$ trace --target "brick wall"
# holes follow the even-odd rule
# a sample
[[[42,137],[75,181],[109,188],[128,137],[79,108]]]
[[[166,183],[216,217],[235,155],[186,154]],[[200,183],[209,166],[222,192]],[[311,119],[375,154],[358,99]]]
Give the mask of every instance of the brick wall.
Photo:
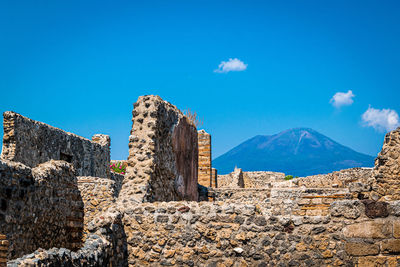
[[[211,144],[211,135],[206,132],[204,131],[206,130],[201,130],[199,131],[198,132],[198,138],[199,156],[198,163],[199,161],[198,174],[198,183],[204,186],[209,187],[216,187],[214,186],[213,186],[212,177]]]
[[[8,247],[8,243],[6,235],[0,233],[0,265],[1,267],[6,266],[7,258]]]

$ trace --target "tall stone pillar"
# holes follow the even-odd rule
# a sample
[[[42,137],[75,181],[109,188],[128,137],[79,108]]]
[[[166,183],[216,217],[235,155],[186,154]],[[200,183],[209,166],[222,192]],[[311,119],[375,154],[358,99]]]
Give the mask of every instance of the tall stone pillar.
[[[0,267],[6,266],[7,264],[8,244],[8,242],[6,238],[6,235],[0,234]]]
[[[198,131],[198,147],[199,151],[198,158],[198,182],[199,184],[207,187],[211,187],[212,185],[212,173],[211,150],[211,135],[206,132],[204,131],[206,130],[202,130]]]

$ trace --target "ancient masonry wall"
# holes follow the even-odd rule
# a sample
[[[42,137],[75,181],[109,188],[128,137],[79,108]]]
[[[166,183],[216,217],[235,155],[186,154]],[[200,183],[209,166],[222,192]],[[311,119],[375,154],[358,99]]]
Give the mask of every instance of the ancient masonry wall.
[[[217,188],[218,186],[218,173],[217,169],[213,168],[212,167],[211,174],[211,187],[213,188]]]
[[[6,235],[0,233],[0,265],[1,267],[6,266],[7,261],[7,257],[8,245],[9,243],[7,239]]]
[[[385,208],[371,216],[371,212],[364,203],[358,200],[333,201],[323,216],[301,216],[294,214],[285,214],[273,215],[271,211],[255,204],[195,202],[144,203],[126,211],[123,221],[129,247],[129,262],[130,266],[165,265],[203,266],[223,264],[222,266],[265,266],[266,261],[271,266],[287,265],[294,266],[327,266],[331,265],[362,266],[380,263],[384,266],[398,266],[400,262],[400,202],[385,203]]]
[[[196,201],[198,197],[197,183],[198,179],[198,154],[197,131],[195,126],[173,105],[163,100],[158,96],[141,96],[135,104],[132,114],[132,130],[129,139],[129,152],[127,172],[122,187],[119,199],[124,203],[140,203],[144,201],[154,201],[191,200]]]
[[[3,145],[1,159],[20,162],[32,168],[36,167],[38,164],[46,162],[50,160],[64,160],[72,164],[76,171],[77,175],[82,176],[109,177],[110,147],[110,140],[108,136],[104,135],[94,135],[92,141],[76,135],[37,121],[32,120],[14,112],[7,111],[3,114],[4,120],[4,128]]]
[[[6,235],[9,242],[7,258],[12,259],[34,251],[38,248],[64,247],[76,251],[82,244],[83,219],[84,219],[82,199],[72,165],[64,161],[50,161],[39,165],[33,169],[20,163],[1,160],[0,165],[0,228],[2,233]]]
[[[206,130],[201,130],[199,131],[198,132],[198,146],[199,151],[198,156],[198,183],[201,185],[208,187],[212,187],[213,183],[212,178],[212,164],[211,157],[212,159],[211,152],[211,135],[206,132],[204,131]]]
[[[105,212],[114,205],[120,191],[121,187],[121,180],[113,180],[105,178],[91,177],[85,177],[77,177],[78,181],[78,187],[80,191],[84,205],[84,220],[83,239],[84,241],[88,232],[88,226],[90,222],[101,214]]]
[[[375,180],[373,186],[374,195],[373,198],[377,200],[381,198],[384,200],[400,200],[400,127],[395,130],[386,134],[384,141],[383,147],[381,151],[375,161],[374,176]]]

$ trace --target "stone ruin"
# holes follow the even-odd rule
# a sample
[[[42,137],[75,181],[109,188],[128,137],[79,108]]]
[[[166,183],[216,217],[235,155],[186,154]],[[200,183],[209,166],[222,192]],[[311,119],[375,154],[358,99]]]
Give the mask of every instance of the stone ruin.
[[[176,107],[157,96],[141,96],[135,104],[132,114],[132,130],[129,139],[129,158],[125,161],[127,173],[122,175],[109,172],[110,156],[110,138],[104,135],[95,135],[89,140],[36,121],[31,120],[13,112],[5,112],[3,147],[0,163],[0,266],[131,266],[400,266],[400,174],[399,170],[400,140],[400,128],[387,134],[383,148],[376,160],[375,169],[355,168],[322,175],[317,175],[286,181],[283,173],[265,172],[243,172],[240,168],[228,175],[217,175],[211,164],[211,136],[203,131],[199,131]]]

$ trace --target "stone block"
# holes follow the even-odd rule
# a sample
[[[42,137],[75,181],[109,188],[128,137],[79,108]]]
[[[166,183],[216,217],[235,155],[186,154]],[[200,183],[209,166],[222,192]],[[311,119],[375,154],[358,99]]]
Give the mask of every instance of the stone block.
[[[345,249],[348,254],[354,256],[358,256],[375,255],[379,254],[379,245],[375,244],[364,243],[354,242],[347,242],[345,245]]]
[[[396,253],[396,254],[400,253],[400,239],[388,239],[390,240],[385,240],[381,242],[381,249],[382,253],[389,253],[391,254]]]
[[[388,203],[384,202],[369,200],[364,200],[362,201],[365,206],[365,212],[366,216],[373,219],[376,218],[381,217],[385,217],[389,216],[388,205]]]
[[[393,224],[393,235],[395,238],[399,238],[400,240],[400,220],[396,220],[398,221],[394,221]]]
[[[353,224],[346,226],[343,230],[343,235],[348,238],[372,238],[377,239],[388,238],[392,236],[392,232],[393,228],[392,222],[389,220],[374,220],[372,221],[367,221]]]

